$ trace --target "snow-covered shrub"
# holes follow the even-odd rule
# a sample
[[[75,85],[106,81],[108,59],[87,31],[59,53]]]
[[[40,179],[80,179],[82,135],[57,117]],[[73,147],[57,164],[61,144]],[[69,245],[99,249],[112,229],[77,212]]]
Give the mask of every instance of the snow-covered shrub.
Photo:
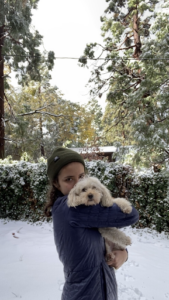
[[[116,164],[118,163],[109,163],[102,161],[86,161],[86,166],[90,175],[99,178],[103,184],[105,184],[111,192],[113,197],[123,197],[128,198],[137,209],[140,215],[140,219],[136,226],[139,227],[150,227],[155,229],[160,232],[163,231],[169,232],[169,187],[168,172],[162,171],[155,173],[151,170],[147,170],[143,173],[135,173],[131,166]],[[28,220],[32,222],[41,221],[45,219],[43,212],[43,208],[46,201],[46,196],[48,185],[48,181],[46,173],[46,163],[43,162],[34,164],[26,162],[20,162],[20,163],[0,165],[0,217],[18,220]]]
[[[129,199],[139,212],[140,217],[139,221],[136,226],[141,228],[146,227],[150,227],[155,229],[160,232],[163,231],[169,232],[169,179],[168,172],[162,171],[154,174],[153,170],[145,169],[144,172],[136,173],[130,166],[117,164],[118,163],[106,163],[102,161],[95,161],[93,162],[87,162],[86,164],[89,174],[98,177],[101,181],[104,184],[108,187],[114,197],[124,197]]]
[[[21,161],[20,163],[0,165],[0,218],[8,218],[16,220],[23,220],[27,219],[32,222],[38,221],[44,218],[43,214],[43,210],[44,204],[46,200],[47,184],[48,182],[46,172],[46,164],[42,163],[37,164],[33,164],[26,162]]]
[[[111,192],[113,197],[119,197],[117,196],[123,197],[127,197],[128,199],[128,194],[129,190],[128,189],[128,185],[130,181],[130,177],[131,177],[134,171],[131,166],[127,165],[117,164],[113,162],[110,163],[102,161],[94,161],[90,162],[85,162],[88,172],[91,176],[94,176],[98,178],[103,184],[107,186],[107,187]]]
[[[167,174],[163,171],[158,173],[154,173],[152,170],[142,174],[137,174],[133,179],[131,183],[130,192],[130,200],[138,210],[140,215],[140,219],[138,225],[140,227],[150,227],[160,232],[163,231],[169,232],[169,211],[168,188],[169,182]]]
[[[7,164],[5,165],[10,164],[14,164],[18,163],[18,161],[12,160],[12,156],[10,155],[8,156],[4,159],[0,159],[0,165],[4,165]]]

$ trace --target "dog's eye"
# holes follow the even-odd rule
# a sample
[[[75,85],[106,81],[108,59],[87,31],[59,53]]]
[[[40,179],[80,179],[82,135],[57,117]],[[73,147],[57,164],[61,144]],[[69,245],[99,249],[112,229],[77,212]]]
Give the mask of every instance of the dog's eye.
[[[94,187],[93,185],[92,189],[96,189],[95,185]]]
[[[83,187],[82,192],[86,192],[86,190],[88,189],[84,188]]]

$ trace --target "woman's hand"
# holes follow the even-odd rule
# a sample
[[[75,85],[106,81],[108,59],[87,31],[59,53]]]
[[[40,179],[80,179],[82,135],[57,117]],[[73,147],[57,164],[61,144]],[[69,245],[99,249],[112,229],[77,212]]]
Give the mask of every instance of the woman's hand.
[[[128,258],[128,252],[125,250],[114,250],[116,251],[112,251],[112,255],[113,253],[115,257],[112,259],[108,261],[107,262],[108,265],[115,268],[115,269],[119,269],[126,261]]]

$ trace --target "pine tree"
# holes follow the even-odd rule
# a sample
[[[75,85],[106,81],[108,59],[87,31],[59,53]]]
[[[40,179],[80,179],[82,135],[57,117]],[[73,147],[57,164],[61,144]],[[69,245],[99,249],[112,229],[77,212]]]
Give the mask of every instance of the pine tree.
[[[0,158],[4,158],[4,146],[5,142],[4,131],[4,98],[4,86],[6,83],[4,80],[4,61],[9,67],[9,68],[17,73],[18,80],[19,84],[23,84],[30,78],[34,80],[41,80],[39,69],[39,66],[43,60],[49,69],[52,69],[54,61],[54,53],[50,51],[47,58],[42,57],[40,52],[39,47],[42,41],[42,37],[38,31],[32,32],[30,29],[32,13],[32,9],[36,9],[39,0],[0,0],[0,41],[1,39],[0,48]]]
[[[102,34],[104,38],[104,45],[99,45],[95,43],[88,44],[84,50],[84,54],[79,60],[83,66],[87,65],[87,60],[92,59],[97,60],[92,71],[92,75],[89,81],[91,86],[91,93],[97,94],[101,97],[103,92],[108,91],[107,95],[107,99],[114,107],[118,111],[124,111],[124,117],[120,112],[119,116],[116,115],[112,122],[120,124],[124,122],[130,126],[133,137],[140,151],[147,154],[150,164],[157,161],[162,163],[169,158],[168,121],[169,123],[168,107],[169,93],[168,95],[169,45],[169,16],[166,9],[169,5],[169,1],[157,1],[152,0],[148,1],[134,0],[108,0],[109,4],[104,16],[101,17],[102,24]],[[98,48],[102,49],[98,55]]]

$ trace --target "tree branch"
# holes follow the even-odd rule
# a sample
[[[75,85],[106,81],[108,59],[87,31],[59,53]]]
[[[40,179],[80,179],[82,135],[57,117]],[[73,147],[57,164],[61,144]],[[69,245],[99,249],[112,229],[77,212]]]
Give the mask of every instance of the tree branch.
[[[119,47],[120,47],[124,44],[127,39],[132,37],[133,35],[132,33],[132,35],[128,37],[128,34],[130,33],[126,33],[126,37],[122,43],[121,43]]]
[[[113,127],[118,125],[121,121],[127,117],[128,113],[128,111],[125,116],[120,119],[117,123],[112,125],[110,128],[105,131],[106,133]],[[132,113],[128,114],[131,115],[131,114]]]
[[[157,121],[157,123],[162,122],[167,119],[169,118],[164,118],[164,119]]]
[[[5,37],[8,37],[14,42],[20,45],[22,45],[24,44],[16,40],[8,33],[9,34]]]
[[[134,10],[138,8],[136,7],[132,7],[128,12],[123,18],[123,19],[127,19],[125,18]]]
[[[125,47],[127,48],[120,48],[115,51],[130,49],[131,48],[137,47],[136,46],[136,45],[132,45],[134,46]]]
[[[10,139],[6,137],[0,137],[1,138],[8,141],[12,141],[12,142],[17,144],[17,142]]]
[[[42,108],[34,111],[32,111],[28,113],[18,114],[18,116],[24,116],[31,115],[36,113],[45,114],[56,117],[63,117],[67,118],[67,116],[62,114],[57,115],[47,112],[41,112],[38,110],[44,109]]]
[[[11,106],[5,93],[4,92],[4,96],[8,104],[9,108],[9,111],[10,109],[12,116],[13,114],[13,116],[15,120],[15,116],[13,110]],[[6,121],[5,120],[5,122],[6,122]]]
[[[165,149],[164,150],[169,156],[169,152]]]

